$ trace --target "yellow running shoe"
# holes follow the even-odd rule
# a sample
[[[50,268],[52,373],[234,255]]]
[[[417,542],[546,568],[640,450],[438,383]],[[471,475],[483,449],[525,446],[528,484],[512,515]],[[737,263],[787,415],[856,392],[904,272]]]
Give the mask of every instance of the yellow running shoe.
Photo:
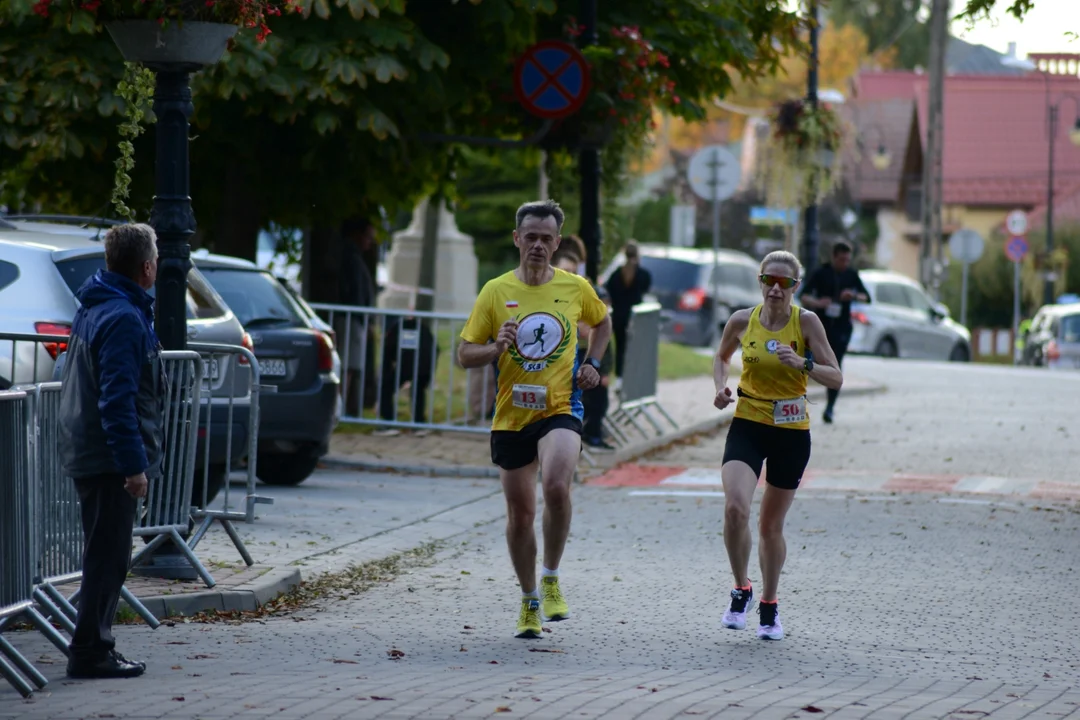
[[[531,597],[523,597],[522,601],[518,624],[516,637],[537,639],[542,637],[542,624],[540,612],[540,602],[537,598]]]
[[[570,618],[570,611],[559,586],[558,576],[547,576],[542,578],[541,590],[543,617],[548,621],[556,622]]]

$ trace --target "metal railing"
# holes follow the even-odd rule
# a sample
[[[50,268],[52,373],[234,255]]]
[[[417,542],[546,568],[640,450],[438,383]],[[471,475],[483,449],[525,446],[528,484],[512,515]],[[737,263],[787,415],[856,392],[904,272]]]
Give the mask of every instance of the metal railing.
[[[31,553],[34,587],[33,598],[49,620],[73,636],[77,614],[76,606],[79,590],[66,599],[56,586],[81,580],[84,542],[78,494],[71,479],[64,476],[59,459],[58,437],[59,433],[60,383],[51,382],[17,388],[26,393],[28,406],[27,429],[29,441],[30,493],[31,518],[33,529]],[[121,596],[136,613],[153,629],[161,624],[126,587],[121,587]],[[64,653],[68,652],[68,642],[59,632],[47,633],[49,640]]]
[[[462,314],[324,304],[311,304],[313,308],[334,328],[344,376],[341,388],[343,407],[341,422],[395,429],[442,430],[488,433],[495,398],[493,368],[466,370],[457,363],[456,356],[461,331],[469,316]],[[408,389],[402,397],[402,388],[407,385]]]
[[[33,539],[31,490],[30,447],[27,422],[30,415],[27,393],[17,391],[0,391],[0,633],[13,622],[25,618],[48,637],[56,632],[48,622],[33,606]],[[29,697],[35,689],[47,686],[47,679],[0,634],[0,673],[23,697]]]
[[[260,366],[254,354],[244,347],[209,343],[189,343],[188,348],[203,355],[205,369],[208,365],[210,371],[203,374],[200,414],[199,431],[205,438],[200,459],[203,482],[201,496],[193,499],[193,517],[200,523],[187,545],[194,549],[215,521],[221,524],[246,564],[250,567],[254,562],[234,526],[234,521],[254,523],[255,509],[258,504],[273,504],[273,498],[257,494],[257,457],[261,393],[276,392],[276,386],[261,384]],[[240,510],[234,506],[230,480],[235,468],[234,459],[238,454],[245,477],[245,491]],[[223,463],[213,463],[212,446],[217,423],[224,423],[225,449]],[[247,406],[246,422],[242,422],[243,434],[240,448],[236,447],[235,430],[238,406],[242,403]],[[215,474],[223,477],[220,500],[211,506],[209,491]],[[213,367],[230,364],[234,374],[231,380],[225,381],[225,372],[214,378]],[[223,387],[231,390],[223,397],[220,391]],[[223,406],[225,411],[215,413],[215,409]],[[215,419],[215,414],[224,415],[223,419]]]
[[[70,339],[68,336],[19,333],[0,333],[0,379],[10,386],[46,382],[54,379],[54,370],[57,358],[64,352]]]

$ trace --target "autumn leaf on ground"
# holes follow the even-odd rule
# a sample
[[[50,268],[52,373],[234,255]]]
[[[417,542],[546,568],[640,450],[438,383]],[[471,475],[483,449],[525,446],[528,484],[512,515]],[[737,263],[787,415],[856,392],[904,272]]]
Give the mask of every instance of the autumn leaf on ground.
[[[356,661],[346,659],[332,659],[333,664],[360,664]]]
[[[183,696],[176,696],[171,699],[174,701],[185,701],[185,697]]]
[[[809,705],[800,709],[803,711],[811,713],[821,713],[825,711],[813,705]]]
[[[529,652],[555,653],[565,654],[565,651],[558,649],[534,648],[530,648]]]
[[[388,656],[392,659],[398,659],[403,657],[406,655],[403,651],[396,649],[392,649],[387,651]]]
[[[511,708],[507,706],[500,706],[495,709],[496,714],[497,713],[506,713],[511,712]]]
[[[394,699],[393,698],[377,696],[373,695],[374,696],[370,696],[372,700],[381,701],[391,701]]]

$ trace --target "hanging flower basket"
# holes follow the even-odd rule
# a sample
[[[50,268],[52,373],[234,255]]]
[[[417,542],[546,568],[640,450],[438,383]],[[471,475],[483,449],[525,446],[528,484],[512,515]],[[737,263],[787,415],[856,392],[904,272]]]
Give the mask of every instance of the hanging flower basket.
[[[769,132],[762,149],[758,183],[770,206],[792,208],[819,203],[834,191],[842,178],[842,150],[851,135],[846,123],[828,104],[823,103],[814,108],[801,100],[795,99],[780,103],[769,116]]]
[[[237,25],[217,22],[196,22],[173,23],[163,26],[154,20],[122,20],[104,23],[106,28],[125,59],[130,62],[139,62],[149,65],[168,63],[203,66],[217,63],[226,51],[229,42],[239,29]]]

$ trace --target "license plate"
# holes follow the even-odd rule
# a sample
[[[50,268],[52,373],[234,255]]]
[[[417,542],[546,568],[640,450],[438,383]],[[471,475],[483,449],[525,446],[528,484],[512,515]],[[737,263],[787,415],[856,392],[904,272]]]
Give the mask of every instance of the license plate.
[[[219,367],[217,359],[209,359],[208,362],[209,376],[211,380],[215,381],[219,379]]]
[[[260,374],[264,377],[284,377],[286,374],[286,364],[284,359],[261,359],[259,362]]]

